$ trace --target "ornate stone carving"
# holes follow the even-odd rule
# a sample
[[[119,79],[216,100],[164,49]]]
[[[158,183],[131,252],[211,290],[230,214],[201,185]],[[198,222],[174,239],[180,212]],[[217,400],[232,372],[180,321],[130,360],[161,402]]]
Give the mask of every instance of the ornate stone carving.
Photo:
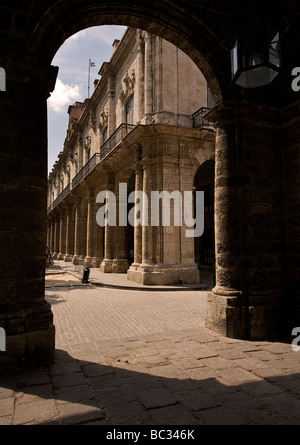
[[[107,125],[108,123],[108,111],[103,109],[100,114],[99,119],[99,124],[98,126],[101,132]]]
[[[135,78],[135,74],[134,70],[133,70],[131,75],[128,74],[128,71],[122,81],[123,87],[120,92],[119,95],[120,100],[124,102],[133,94],[134,90],[135,83],[136,79]]]

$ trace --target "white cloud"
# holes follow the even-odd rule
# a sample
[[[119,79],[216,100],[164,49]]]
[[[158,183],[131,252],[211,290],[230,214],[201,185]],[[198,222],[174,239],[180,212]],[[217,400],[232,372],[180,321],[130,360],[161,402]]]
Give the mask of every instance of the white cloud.
[[[80,98],[80,89],[79,85],[73,85],[64,84],[59,78],[57,80],[55,88],[48,101],[49,106],[54,112],[59,113],[64,112],[66,105],[69,105]]]

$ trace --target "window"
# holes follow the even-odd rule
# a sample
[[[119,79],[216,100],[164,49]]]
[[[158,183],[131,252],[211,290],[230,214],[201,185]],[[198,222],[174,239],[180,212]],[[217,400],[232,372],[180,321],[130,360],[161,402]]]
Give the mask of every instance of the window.
[[[134,124],[134,96],[132,95],[128,101],[126,105],[126,124]]]

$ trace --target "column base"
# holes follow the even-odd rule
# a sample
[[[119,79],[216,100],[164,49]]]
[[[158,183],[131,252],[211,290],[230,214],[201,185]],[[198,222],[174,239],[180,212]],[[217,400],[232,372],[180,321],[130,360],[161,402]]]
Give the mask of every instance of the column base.
[[[82,265],[83,263],[83,256],[78,255],[74,255],[72,258],[72,263],[75,265]]]
[[[234,292],[230,296],[230,291],[225,295],[221,295],[213,291],[208,293],[206,323],[206,327],[226,337],[241,339],[275,339],[284,336],[284,311],[283,305],[279,303],[279,299],[275,292],[273,295],[254,296],[238,295]]]
[[[57,260],[63,260],[65,255],[66,254],[60,253],[58,253],[57,256]]]
[[[113,260],[108,259],[104,259],[101,264],[100,267],[100,271],[104,273],[112,273],[112,270]]]
[[[93,258],[88,256],[86,256],[83,261],[84,268],[85,267],[92,267],[92,262]]]
[[[72,262],[73,256],[69,254],[66,254],[63,258],[64,261],[67,262]]]
[[[101,264],[101,263],[103,260],[103,258],[97,257],[93,257],[92,260],[92,266],[90,267],[95,268],[99,268]]]
[[[168,265],[147,265],[143,264],[137,265],[134,263],[127,271],[127,279],[141,284],[152,285],[167,285],[190,284],[196,284],[200,282],[199,271],[197,265],[186,266],[178,265],[166,266]]]
[[[126,273],[128,269],[128,260],[126,259],[115,259],[117,260],[113,260],[112,268],[112,272],[115,273]]]
[[[54,361],[55,345],[55,328],[53,324],[53,316],[50,305],[45,300],[29,307],[18,305],[5,309],[1,307],[0,324],[5,331],[5,335],[6,344],[5,351],[0,351],[0,369],[6,369],[16,366],[22,366],[27,363],[34,364],[49,364]]]

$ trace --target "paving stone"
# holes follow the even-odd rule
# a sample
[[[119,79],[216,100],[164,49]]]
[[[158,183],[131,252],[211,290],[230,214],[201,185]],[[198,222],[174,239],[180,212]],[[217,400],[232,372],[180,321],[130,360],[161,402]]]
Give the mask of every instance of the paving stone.
[[[283,413],[287,417],[295,420],[300,423],[300,400],[288,394],[278,394],[280,395],[271,396],[262,398],[262,402],[270,409],[274,412],[278,414],[279,413]]]
[[[164,388],[155,388],[144,391],[140,391],[136,392],[137,395],[142,404],[146,409],[163,407],[166,406],[176,404],[178,400],[168,389]]]
[[[229,360],[234,360],[246,358],[248,357],[246,353],[245,352],[230,348],[224,348],[226,349],[218,350],[217,351],[221,358],[222,357]]]
[[[49,374],[48,369],[44,368],[34,371],[26,372],[18,377],[17,379],[16,386],[18,388],[22,388],[28,386],[38,385],[49,384],[50,382],[50,378]]]
[[[9,397],[11,398],[0,399],[0,418],[3,417],[5,417],[12,416],[14,411],[14,399],[13,397]]]
[[[131,402],[115,404],[105,408],[105,413],[108,418],[112,424],[116,425],[127,424],[132,425],[136,425],[143,424],[148,421],[148,415],[141,404],[136,401]]]
[[[112,388],[124,385],[124,383],[117,373],[113,372],[115,373],[110,373],[103,375],[92,377],[89,378],[89,381],[94,390],[96,390],[106,388]]]
[[[81,401],[81,403],[68,403],[60,405],[59,409],[60,417],[62,425],[68,425],[83,424],[95,420],[100,420],[104,418],[104,414],[102,410],[98,407],[95,401],[88,400],[86,401]]]
[[[244,341],[220,337],[204,328],[201,319],[197,324],[198,328],[190,328],[190,312],[185,313],[185,303],[199,305],[199,295],[194,292],[168,293],[135,293],[90,287],[88,291],[80,289],[56,291],[55,295],[65,301],[63,305],[53,305],[53,309],[57,334],[55,364],[50,367],[43,367],[11,376],[0,376],[0,424],[40,424],[45,425],[68,424],[106,425],[127,424],[177,425],[218,424],[279,424],[284,425],[299,424],[300,382],[299,354],[292,352],[290,345],[274,342]],[[149,314],[161,317],[162,310],[172,304],[172,317],[152,326]],[[135,327],[127,313],[131,307],[139,307],[140,318],[134,317]],[[113,313],[118,306],[118,317]],[[178,329],[173,329],[176,322]]]
[[[185,375],[190,378],[197,381],[202,382],[208,379],[214,379],[218,377],[219,376],[218,372],[205,366],[205,367],[191,369],[185,370]]]
[[[1,416],[0,419],[0,425],[2,426],[13,425],[13,415],[9,415],[11,416]]]
[[[81,371],[81,369],[79,365],[76,361],[69,361],[65,363],[55,364],[51,366],[50,367],[50,373],[52,376],[55,375],[67,374],[71,372],[77,372]]]
[[[55,396],[58,404],[60,404],[70,402],[80,402],[83,400],[89,400],[93,398],[94,396],[89,387],[86,383],[82,385],[72,386],[60,388],[57,390]]]
[[[125,403],[137,400],[137,396],[133,394],[129,387],[126,386],[122,387],[116,387],[105,389],[95,390],[95,396],[99,403],[99,405],[104,407],[116,404]]]
[[[110,366],[105,366],[93,363],[93,364],[82,365],[81,368],[85,376],[88,377],[103,376],[107,374],[110,374],[115,372],[114,368]]]
[[[178,379],[163,379],[162,382],[170,391],[175,393],[178,392],[190,390],[195,390],[196,388],[203,387],[203,383],[201,382],[196,381],[189,378],[184,378],[180,379],[176,378]]]
[[[86,382],[86,380],[82,372],[74,372],[76,373],[72,373],[60,375],[56,375],[52,377],[53,386],[56,390],[62,387],[75,386],[83,384],[87,383]]]
[[[214,370],[229,368],[234,368],[236,365],[234,361],[225,359],[221,357],[209,357],[211,358],[207,358],[203,359],[205,366]]]
[[[225,378],[233,384],[236,385],[241,385],[248,382],[256,381],[260,381],[261,379],[250,372],[236,367],[235,368],[219,369],[218,372],[221,376]]]
[[[13,397],[14,393],[14,390],[10,388],[5,387],[1,387],[0,385],[0,400],[3,399]]]
[[[47,400],[23,404],[15,405],[14,425],[33,424],[39,424],[46,421],[54,420],[58,417],[58,413],[56,407],[55,401],[53,399]]]
[[[260,399],[255,397],[248,394],[242,390],[240,390],[233,393],[218,394],[218,398],[222,403],[222,405],[228,407],[233,410],[242,415],[247,415],[248,412],[253,409],[263,409],[263,404]]]
[[[248,420],[242,416],[227,407],[221,406],[217,406],[219,407],[214,407],[204,410],[197,412],[197,417],[202,420],[205,425],[246,425]]]
[[[201,389],[197,389],[193,391],[187,391],[176,393],[176,395],[186,407],[188,409],[194,410],[196,411],[221,405],[221,402],[212,394]]]
[[[177,404],[179,405],[175,405],[149,410],[152,420],[155,425],[195,425],[201,422],[196,417],[181,404]]]
[[[244,358],[240,359],[232,360],[235,365],[240,367],[249,371],[253,371],[262,368],[266,368],[269,366],[268,363],[269,362],[257,360],[253,358]]]
[[[15,394],[16,404],[32,403],[35,402],[47,399],[51,399],[54,397],[54,393],[53,388],[51,384],[46,384],[48,385],[43,385],[28,387],[24,388],[23,391],[17,391]]]
[[[145,374],[146,375],[138,375],[123,380],[126,385],[127,386],[134,392],[136,392],[163,387],[163,383],[162,382],[159,378],[149,375]]]

